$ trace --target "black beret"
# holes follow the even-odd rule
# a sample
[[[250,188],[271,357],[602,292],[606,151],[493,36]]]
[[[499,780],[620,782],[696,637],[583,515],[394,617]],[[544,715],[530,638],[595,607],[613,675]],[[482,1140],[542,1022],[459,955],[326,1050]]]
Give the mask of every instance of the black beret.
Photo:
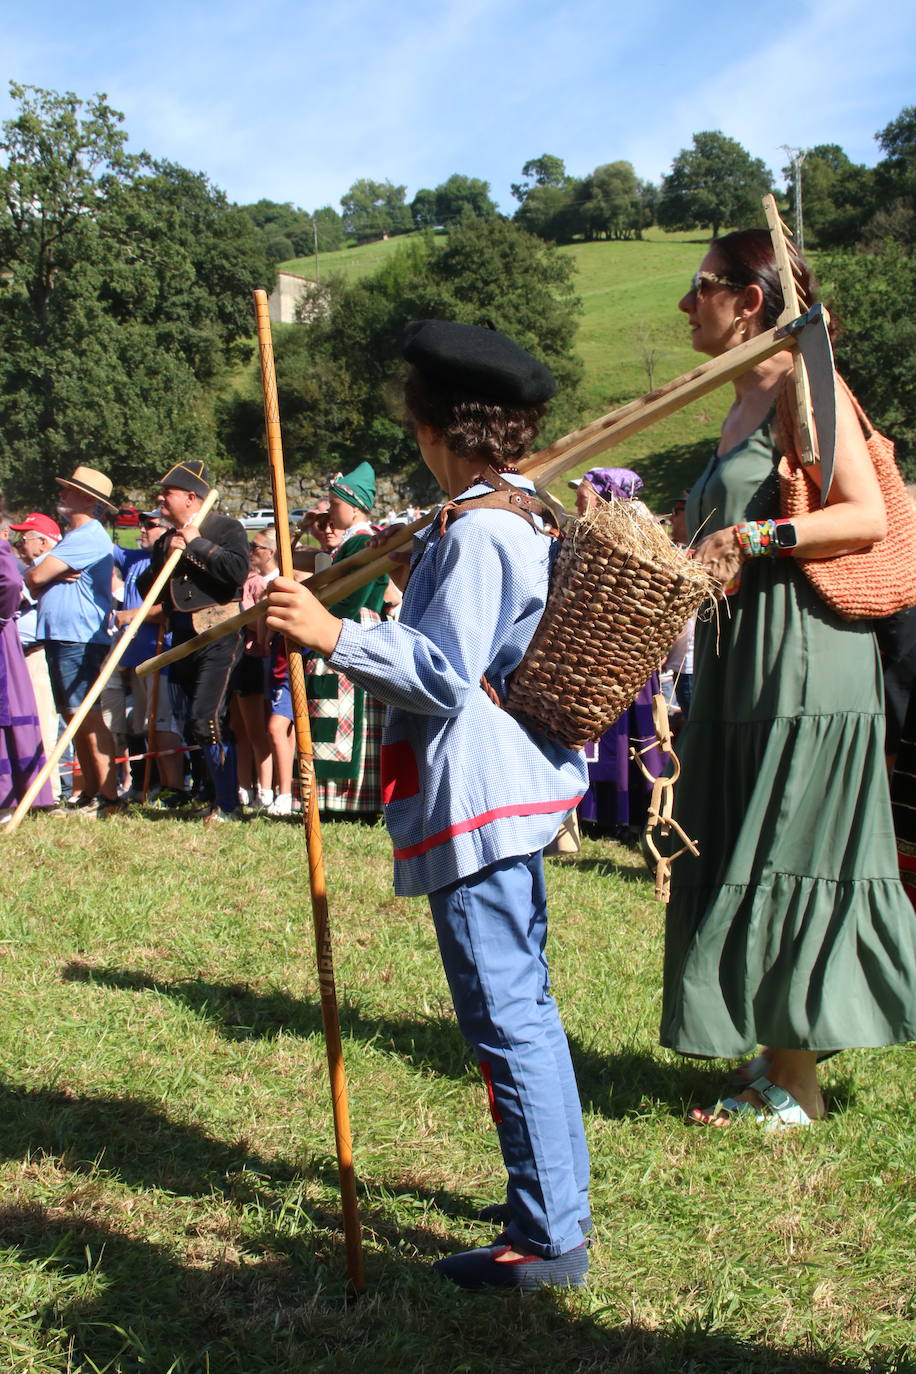
[[[209,495],[210,485],[207,471],[202,459],[188,459],[177,463],[164,475],[159,484],[160,488],[169,488],[185,490],[193,493],[202,499]]]
[[[555,378],[544,365],[502,333],[491,328],[439,320],[412,321],[404,328],[402,355],[422,373],[463,391],[507,405],[524,406],[538,405],[550,399],[557,390]]]

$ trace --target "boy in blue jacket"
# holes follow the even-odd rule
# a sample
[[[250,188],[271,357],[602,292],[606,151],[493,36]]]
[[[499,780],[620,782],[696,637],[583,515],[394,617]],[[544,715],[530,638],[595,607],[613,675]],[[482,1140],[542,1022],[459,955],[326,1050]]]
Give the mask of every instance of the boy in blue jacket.
[[[584,757],[531,730],[497,704],[534,633],[546,601],[552,550],[536,516],[518,517],[509,503],[479,506],[477,500],[509,482],[511,492],[534,493],[515,465],[530,448],[556,382],[543,365],[496,330],[433,320],[408,325],[403,350],[410,367],[405,397],[423,459],[452,500],[450,524],[437,520],[416,538],[400,620],[367,627],[332,616],[301,584],[277,578],[269,595],[268,625],[318,653],[389,705],[381,762],[386,821],[394,844],[396,892],[428,897],[459,1026],[477,1053],[508,1174],[507,1203],[487,1210],[508,1226],[492,1245],[440,1259],[435,1270],[465,1288],[580,1286],[587,1272],[588,1160],[578,1093],[564,1030],[550,992],[546,956],[546,904],[541,851],[588,785]]]

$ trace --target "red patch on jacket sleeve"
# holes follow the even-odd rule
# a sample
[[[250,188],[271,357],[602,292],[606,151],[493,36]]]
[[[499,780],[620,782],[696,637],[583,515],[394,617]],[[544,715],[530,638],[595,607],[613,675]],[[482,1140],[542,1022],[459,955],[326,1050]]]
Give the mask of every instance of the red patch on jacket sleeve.
[[[409,741],[402,740],[382,745],[380,753],[380,767],[382,799],[385,804],[415,796],[420,790],[418,770],[415,756]]]

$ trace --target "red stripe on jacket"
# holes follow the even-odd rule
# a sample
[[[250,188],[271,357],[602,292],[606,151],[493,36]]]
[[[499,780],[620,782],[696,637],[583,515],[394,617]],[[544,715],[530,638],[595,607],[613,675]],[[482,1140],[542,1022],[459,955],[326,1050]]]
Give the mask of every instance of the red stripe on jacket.
[[[454,837],[481,827],[492,821],[513,816],[525,816],[555,812],[567,813],[581,801],[583,793],[567,800],[523,803],[494,808],[477,816],[456,823],[414,845],[394,850],[394,857],[401,860],[415,858]]]

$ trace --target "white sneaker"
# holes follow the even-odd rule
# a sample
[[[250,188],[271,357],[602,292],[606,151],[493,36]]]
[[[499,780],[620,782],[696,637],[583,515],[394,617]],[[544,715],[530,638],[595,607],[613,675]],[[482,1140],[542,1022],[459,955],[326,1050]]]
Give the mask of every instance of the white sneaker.
[[[243,807],[249,807],[251,804],[252,794],[251,789],[238,785],[238,798],[239,804]]]
[[[267,814],[272,817],[282,817],[292,815],[292,797],[291,793],[284,794],[278,793],[274,798],[270,806],[267,807]]]
[[[272,788],[264,788],[259,786],[257,790],[257,805],[261,808],[266,810],[271,806],[274,800],[274,792]]]

